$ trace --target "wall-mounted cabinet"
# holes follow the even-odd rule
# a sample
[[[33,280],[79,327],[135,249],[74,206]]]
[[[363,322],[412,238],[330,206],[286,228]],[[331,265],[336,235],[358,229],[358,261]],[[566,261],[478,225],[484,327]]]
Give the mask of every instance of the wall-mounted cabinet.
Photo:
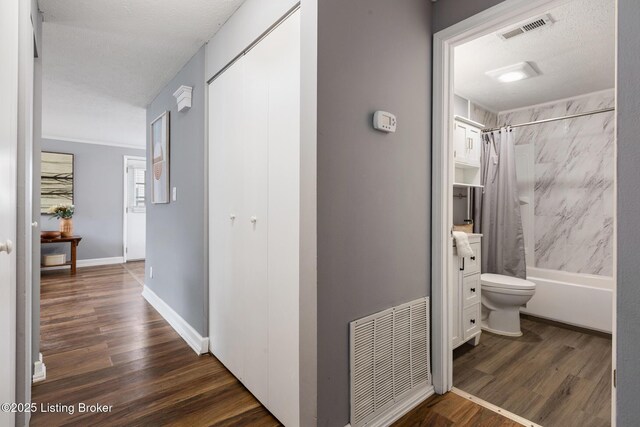
[[[472,186],[480,186],[481,137],[481,133],[484,125],[459,116],[455,116],[453,127],[453,154],[455,169],[455,182]]]

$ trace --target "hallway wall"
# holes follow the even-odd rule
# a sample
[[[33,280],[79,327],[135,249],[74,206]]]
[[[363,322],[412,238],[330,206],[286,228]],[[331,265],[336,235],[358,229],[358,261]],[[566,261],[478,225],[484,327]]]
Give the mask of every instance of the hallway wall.
[[[150,147],[149,124],[165,111],[170,111],[170,144],[169,148],[170,164],[170,188],[177,187],[177,200],[166,204],[151,204],[151,186],[147,186],[147,212],[146,285],[204,337],[207,337],[207,270],[206,233],[205,149],[205,48],[201,47],[173,79],[164,87],[147,108],[147,147]],[[173,94],[181,85],[192,86],[192,108],[179,112]],[[147,181],[151,182],[151,164],[148,158],[147,171]],[[149,278],[149,270],[153,266],[153,278]]]
[[[431,59],[430,2],[421,0],[390,2],[386,0],[322,0],[318,6],[318,426],[345,426],[349,421],[349,321],[429,294],[430,278],[430,139]],[[397,114],[398,128],[395,134],[385,134],[372,129],[372,115],[378,108]]]

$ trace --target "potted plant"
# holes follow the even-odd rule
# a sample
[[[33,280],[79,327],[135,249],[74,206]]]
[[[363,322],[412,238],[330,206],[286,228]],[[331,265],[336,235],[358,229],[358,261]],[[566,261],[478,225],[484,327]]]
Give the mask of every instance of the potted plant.
[[[49,208],[48,212],[55,218],[60,219],[59,229],[62,237],[73,237],[73,223],[72,219],[74,212],[74,205],[61,204],[59,205],[55,205]]]

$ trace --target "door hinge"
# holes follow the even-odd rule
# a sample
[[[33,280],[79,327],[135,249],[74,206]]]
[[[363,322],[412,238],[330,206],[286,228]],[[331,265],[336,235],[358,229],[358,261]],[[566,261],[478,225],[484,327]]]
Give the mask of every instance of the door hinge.
[[[614,388],[617,388],[617,369],[614,369],[613,372],[613,384]]]
[[[125,247],[125,253],[128,253],[128,247]]]

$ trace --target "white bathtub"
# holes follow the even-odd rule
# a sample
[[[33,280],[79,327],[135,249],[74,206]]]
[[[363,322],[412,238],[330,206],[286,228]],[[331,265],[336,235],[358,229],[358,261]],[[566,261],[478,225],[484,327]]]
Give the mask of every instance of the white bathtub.
[[[525,308],[520,309],[524,313],[577,326],[610,333],[612,332],[612,296],[615,286],[613,278],[609,277],[590,275],[527,267],[527,279],[536,283],[536,292]]]

